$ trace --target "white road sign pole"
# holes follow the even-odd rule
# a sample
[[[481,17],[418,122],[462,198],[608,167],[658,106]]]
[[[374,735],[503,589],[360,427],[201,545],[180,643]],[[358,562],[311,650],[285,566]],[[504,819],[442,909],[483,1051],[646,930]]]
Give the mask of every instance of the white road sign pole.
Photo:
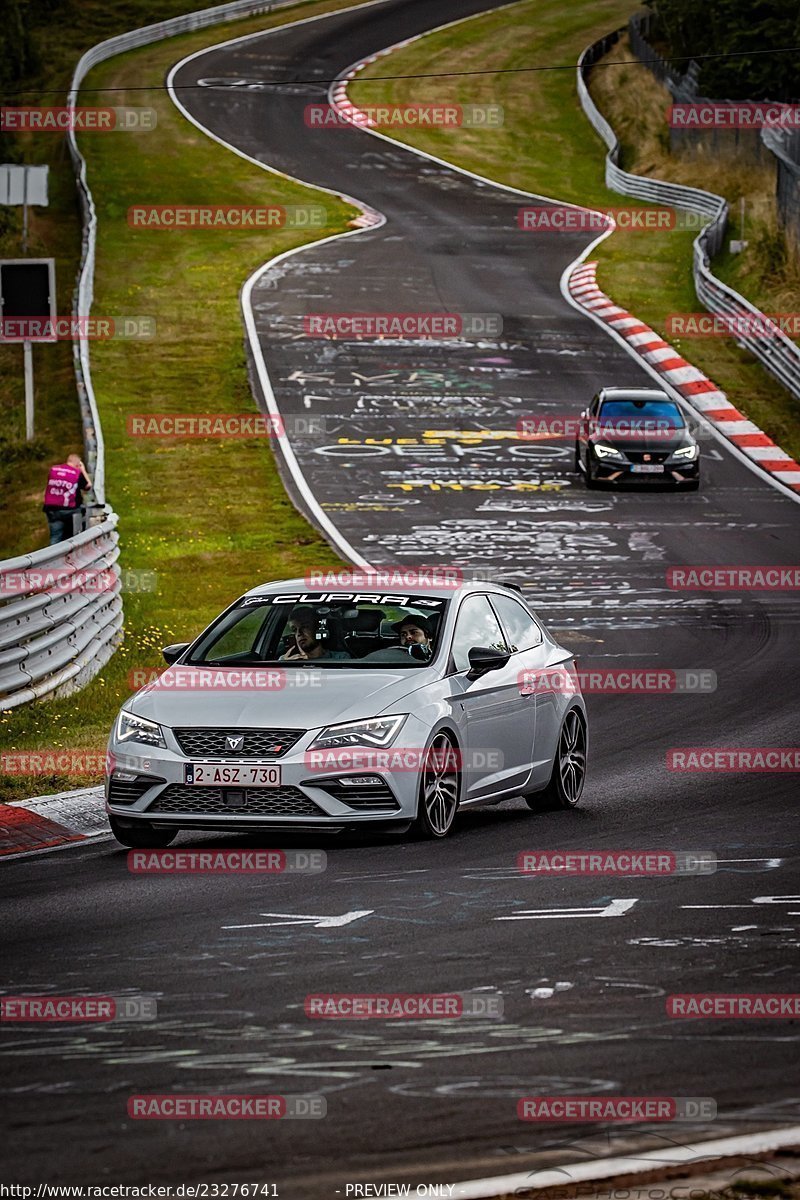
[[[24,344],[25,413],[26,439],[29,443],[34,437],[34,385],[32,351],[32,342],[25,339]]]
[[[27,252],[28,226],[28,181],[29,173],[26,169],[23,174],[23,221],[22,250],[23,254]]]

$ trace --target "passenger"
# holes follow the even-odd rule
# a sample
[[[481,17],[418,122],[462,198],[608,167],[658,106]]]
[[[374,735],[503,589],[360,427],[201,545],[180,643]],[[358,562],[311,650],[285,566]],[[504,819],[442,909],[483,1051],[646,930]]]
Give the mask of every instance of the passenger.
[[[294,661],[314,659],[349,660],[352,656],[346,651],[329,649],[325,640],[318,638],[318,618],[313,608],[306,606],[299,606],[290,613],[288,624],[290,634],[293,639],[286,652],[280,656],[279,661]]]

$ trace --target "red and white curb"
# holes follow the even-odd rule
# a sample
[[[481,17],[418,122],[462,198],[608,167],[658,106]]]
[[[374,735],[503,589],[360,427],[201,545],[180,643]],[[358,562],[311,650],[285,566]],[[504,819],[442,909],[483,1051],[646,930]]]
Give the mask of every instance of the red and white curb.
[[[97,786],[4,804],[0,804],[0,858],[7,859],[82,842],[110,833],[105,814],[103,786]]]
[[[352,103],[347,93],[348,86],[356,77],[359,72],[380,59],[387,56],[417,40],[411,37],[382,50],[353,64],[340,76],[336,79],[329,90],[329,98],[331,105],[342,117],[360,129],[373,130],[377,123],[367,113]],[[354,224],[365,222],[365,218],[359,218]]]
[[[347,85],[358,70],[362,69],[368,61],[373,62],[379,55],[375,55],[352,68],[340,81],[336,81],[330,91],[331,104],[345,119],[360,127],[370,123],[368,116],[351,103],[347,97],[346,90]],[[363,208],[364,213],[349,223],[355,228],[365,228],[383,224],[385,218],[378,212],[365,205],[363,201],[358,201],[359,206]]]
[[[575,303],[605,324],[625,341],[628,347],[696,409],[716,430],[763,470],[794,491],[800,493],[800,465],[742,413],[730,404],[725,394],[699,370],[686,360],[656,332],[629,312],[615,304],[596,284],[596,261],[576,264],[567,281],[569,293]]]
[[[628,1190],[633,1191],[637,1175],[645,1181],[654,1173],[658,1180],[689,1177],[686,1182],[704,1166],[742,1160],[751,1162],[783,1150],[800,1146],[800,1126],[758,1132],[683,1145],[672,1144],[640,1154],[580,1162],[536,1170],[456,1183],[449,1194],[455,1200],[486,1200],[520,1194],[531,1197],[551,1195],[560,1189],[567,1195],[579,1185],[584,1196],[593,1183],[607,1182],[600,1195],[609,1196],[608,1181],[628,1181]],[[689,1189],[688,1195],[696,1195],[698,1191]]]

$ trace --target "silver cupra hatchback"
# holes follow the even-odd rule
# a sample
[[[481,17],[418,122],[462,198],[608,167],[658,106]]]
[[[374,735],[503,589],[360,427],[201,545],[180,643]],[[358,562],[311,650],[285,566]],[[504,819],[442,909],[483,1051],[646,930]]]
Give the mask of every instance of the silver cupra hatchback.
[[[231,604],[195,641],[164,648],[168,669],[128,699],[113,725],[107,755],[106,800],[111,831],[122,844],[135,847],[166,847],[180,830],[275,831],[409,830],[435,839],[449,834],[458,810],[522,796],[531,808],[573,808],[581,798],[586,774],[587,720],[572,654],[553,639],[512,584],[474,583],[404,589],[308,587],[302,579],[259,585]]]

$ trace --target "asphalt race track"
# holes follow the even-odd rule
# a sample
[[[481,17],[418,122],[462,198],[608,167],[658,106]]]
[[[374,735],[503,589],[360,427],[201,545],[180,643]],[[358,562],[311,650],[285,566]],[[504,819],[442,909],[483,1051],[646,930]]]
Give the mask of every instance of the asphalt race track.
[[[281,414],[325,416],[327,431],[292,443],[303,476],[342,539],[371,564],[457,564],[518,581],[550,626],[588,665],[705,669],[717,673],[713,694],[589,695],[591,773],[582,807],[574,813],[532,815],[521,800],[464,815],[448,843],[316,841],[328,854],[327,872],[299,877],[130,876],[124,852],[108,841],[6,864],[3,914],[9,991],[158,995],[158,1021],[103,1026],[6,1029],[3,1036],[9,1178],[41,1177],[70,1182],[110,1181],[276,1181],[282,1197],[333,1197],[360,1181],[447,1182],[792,1123],[799,1119],[796,1023],[784,1020],[674,1020],[665,1015],[665,996],[678,992],[792,992],[800,926],[795,774],[681,774],[665,767],[670,747],[791,747],[796,741],[800,683],[793,662],[800,624],[792,592],[684,593],[667,588],[666,570],[684,564],[797,564],[800,553],[797,503],[708,436],[703,442],[703,484],[699,493],[588,492],[573,472],[571,441],[521,442],[485,434],[513,430],[521,416],[574,418],[600,385],[652,382],[623,349],[562,299],[558,279],[591,236],[523,233],[515,225],[520,199],[356,130],[314,131],[304,124],[304,106],[325,99],[326,82],[359,59],[413,34],[496,5],[480,0],[391,0],[379,5],[234,43],[186,61],[173,80],[193,118],[224,141],[280,171],[355,197],[387,217],[384,225],[298,253],[262,275],[252,294],[258,335]],[[500,312],[503,336],[470,343],[324,341],[300,336],[306,312]],[[711,1097],[718,1119],[647,1127],[529,1124],[516,1119],[520,1096],[567,1094]],[[302,1007],[309,992],[459,992],[477,989],[503,998],[504,1018],[430,1022],[310,1021]],[[716,874],[666,878],[528,878],[515,869],[520,850],[670,848],[715,852]],[[324,1094],[325,1120],[185,1122],[130,1121],[125,1112],[128,1095],[173,1092]],[[182,845],[256,846],[262,839],[182,837]],[[360,914],[344,925],[279,924],[294,917]],[[235,79],[284,81],[279,91],[229,85]]]

